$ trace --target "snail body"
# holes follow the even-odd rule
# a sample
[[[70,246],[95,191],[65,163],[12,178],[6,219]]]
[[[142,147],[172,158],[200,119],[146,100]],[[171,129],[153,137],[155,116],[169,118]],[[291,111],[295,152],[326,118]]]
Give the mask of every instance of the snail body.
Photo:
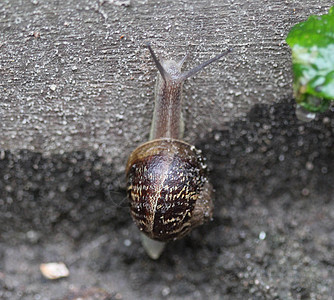
[[[149,141],[141,145],[133,151],[128,160],[126,168],[127,180],[127,190],[130,203],[131,214],[137,226],[145,235],[143,242],[145,248],[150,252],[148,248],[157,246],[161,248],[158,252],[163,250],[164,242],[181,238],[194,228],[211,219],[213,210],[212,195],[212,187],[208,180],[205,162],[200,150],[182,140],[184,125],[182,117],[182,85],[184,80],[196,73],[209,64],[219,59],[228,52],[223,53],[185,73],[180,72],[185,56],[179,63],[171,60],[159,62],[150,46],[148,46],[153,59],[159,71],[155,94],[155,105]],[[151,257],[157,258],[161,253],[151,255]]]

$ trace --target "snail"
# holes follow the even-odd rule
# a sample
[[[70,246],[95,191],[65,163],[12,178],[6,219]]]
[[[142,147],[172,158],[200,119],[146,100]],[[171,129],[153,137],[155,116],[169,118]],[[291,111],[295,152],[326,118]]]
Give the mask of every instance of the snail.
[[[155,105],[149,141],[139,146],[131,153],[126,166],[127,190],[132,218],[142,233],[142,244],[149,256],[154,259],[158,258],[163,250],[166,242],[184,237],[194,228],[211,219],[213,210],[212,195],[212,187],[208,180],[205,161],[200,150],[197,150],[194,146],[182,141],[184,128],[184,123],[182,117],[182,85],[185,80],[213,62],[219,59],[230,51],[230,49],[205,62],[187,72],[182,73],[181,68],[186,56],[179,62],[171,60],[164,60],[160,63],[149,44],[147,46],[158,70],[158,77],[155,92]]]

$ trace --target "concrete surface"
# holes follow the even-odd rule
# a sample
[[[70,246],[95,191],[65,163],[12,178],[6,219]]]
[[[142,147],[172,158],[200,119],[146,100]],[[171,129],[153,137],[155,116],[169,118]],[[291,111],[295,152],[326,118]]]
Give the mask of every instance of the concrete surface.
[[[103,156],[114,162],[117,169],[121,173],[130,150],[143,141],[147,140],[152,116],[154,98],[153,94],[156,71],[148,51],[143,46],[148,40],[159,55],[167,58],[178,59],[189,53],[189,58],[183,68],[188,69],[230,47],[234,49],[233,53],[187,81],[184,88],[186,131],[186,139],[193,142],[215,129],[221,129],[226,121],[245,115],[254,104],[276,102],[291,96],[291,70],[290,52],[284,40],[290,28],[310,15],[326,13],[332,1],[307,1],[280,2],[274,1],[176,1],[170,2],[132,1],[129,6],[118,5],[122,1],[92,1],[88,0],[56,1],[32,1],[4,0],[0,4],[0,88],[2,100],[0,104],[0,147],[8,150],[25,149],[46,153],[60,153],[84,150],[97,151]]]

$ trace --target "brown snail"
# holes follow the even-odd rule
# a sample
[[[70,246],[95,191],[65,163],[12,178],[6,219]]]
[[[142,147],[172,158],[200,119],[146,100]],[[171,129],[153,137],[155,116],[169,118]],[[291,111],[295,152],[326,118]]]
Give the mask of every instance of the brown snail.
[[[196,73],[209,64],[219,59],[230,51],[229,50],[184,73],[180,71],[186,56],[179,62],[170,60],[159,62],[151,47],[147,46],[159,71],[155,93],[155,105],[149,141],[141,145],[133,151],[128,160],[126,168],[128,198],[129,196],[131,214],[137,226],[143,233],[143,245],[149,255],[155,259],[159,257],[167,241],[178,239],[190,232],[193,228],[212,218],[213,203],[211,198],[212,188],[207,178],[205,161],[199,150],[182,140],[184,128],[182,117],[182,87],[183,81]]]

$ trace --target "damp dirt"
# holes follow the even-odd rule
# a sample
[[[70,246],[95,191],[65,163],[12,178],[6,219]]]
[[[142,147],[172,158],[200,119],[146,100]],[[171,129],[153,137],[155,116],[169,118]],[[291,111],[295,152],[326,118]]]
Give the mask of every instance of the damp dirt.
[[[142,249],[138,232],[130,217],[124,185],[124,175],[116,171],[114,167],[95,152],[77,152],[49,155],[26,150],[0,152],[0,298],[6,300],[29,299],[145,299],[330,299],[334,293],[334,221],[334,120],[332,111],[319,115],[312,122],[304,123],[296,119],[293,99],[272,105],[255,105],[244,118],[225,124],[226,130],[215,130],[195,144],[205,152],[210,170],[210,179],[215,189],[215,209],[213,221],[195,230],[184,239],[168,244],[162,256],[156,261],[151,260]],[[63,262],[70,271],[69,277],[52,280],[45,279],[39,271],[40,263]]]

